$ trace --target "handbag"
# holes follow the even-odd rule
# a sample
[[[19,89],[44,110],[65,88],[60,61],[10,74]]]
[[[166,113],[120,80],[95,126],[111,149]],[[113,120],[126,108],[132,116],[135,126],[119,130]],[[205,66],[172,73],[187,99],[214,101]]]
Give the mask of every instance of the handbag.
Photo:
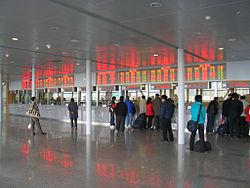
[[[199,110],[199,111],[197,119],[197,121],[189,120],[187,123],[187,127],[188,131],[192,132],[191,133],[197,130],[198,126],[198,123],[200,118],[200,114],[202,106],[201,104]]]
[[[40,118],[40,115],[39,110],[38,110],[34,108],[35,102],[32,107],[30,107],[26,113],[26,115],[31,117]]]

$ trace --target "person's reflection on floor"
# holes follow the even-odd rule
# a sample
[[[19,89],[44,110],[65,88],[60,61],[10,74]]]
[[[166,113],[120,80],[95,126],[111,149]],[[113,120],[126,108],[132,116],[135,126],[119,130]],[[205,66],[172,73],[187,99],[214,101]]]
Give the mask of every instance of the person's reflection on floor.
[[[77,140],[78,136],[77,129],[75,130],[71,130],[71,138],[72,142],[76,143],[78,139]]]

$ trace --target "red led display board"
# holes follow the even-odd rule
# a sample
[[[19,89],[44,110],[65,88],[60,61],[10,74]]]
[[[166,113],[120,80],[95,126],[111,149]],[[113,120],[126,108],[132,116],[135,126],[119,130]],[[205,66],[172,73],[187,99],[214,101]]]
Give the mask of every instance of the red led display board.
[[[199,83],[186,83],[185,86],[186,89],[208,89],[208,82],[203,82]]]
[[[157,90],[166,89],[172,89],[172,85],[170,84],[152,84],[151,87],[151,89]]]
[[[250,81],[230,81],[226,82],[223,82],[222,85],[223,88],[250,88]]]
[[[109,72],[98,72],[96,76],[97,85],[116,84],[136,84],[144,83],[175,82],[177,81],[178,71],[177,67],[172,66],[164,66],[166,67],[156,68],[145,69],[135,70],[137,69],[129,70],[120,70]],[[202,65],[185,66],[185,81],[195,81],[224,80],[225,78],[225,68],[226,70],[225,64],[200,64]]]
[[[44,88],[57,87],[70,86],[74,86],[74,76],[72,75],[64,75],[66,76],[54,77],[44,78],[40,78],[36,80],[36,88]],[[30,79],[26,80],[22,80],[22,88],[25,89],[30,89],[32,86],[32,80]]]

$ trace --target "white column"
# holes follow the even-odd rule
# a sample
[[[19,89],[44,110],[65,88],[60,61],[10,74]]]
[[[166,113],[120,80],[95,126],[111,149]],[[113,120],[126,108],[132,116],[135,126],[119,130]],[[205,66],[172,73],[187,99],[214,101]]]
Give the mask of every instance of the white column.
[[[216,82],[218,81],[214,82],[214,97],[218,97],[218,82]]]
[[[91,96],[92,98],[91,91],[91,87],[92,83],[91,78],[91,62],[90,60],[86,60],[86,134],[89,135],[91,134],[91,125],[92,119],[91,114],[92,116],[91,111],[92,113],[91,104]]]
[[[184,50],[180,48],[178,48],[178,86],[178,144],[184,144],[185,140],[185,128],[184,124],[185,114],[185,92],[184,94],[185,89],[184,70]]]
[[[36,96],[36,74],[35,61],[35,57],[33,57],[32,62],[32,97],[35,96]]]
[[[3,116],[3,94],[2,89],[3,91],[2,80],[2,74],[0,71],[0,122],[2,122]]]
[[[96,107],[100,106],[99,105],[99,100],[100,102],[99,97],[99,86],[96,86]]]

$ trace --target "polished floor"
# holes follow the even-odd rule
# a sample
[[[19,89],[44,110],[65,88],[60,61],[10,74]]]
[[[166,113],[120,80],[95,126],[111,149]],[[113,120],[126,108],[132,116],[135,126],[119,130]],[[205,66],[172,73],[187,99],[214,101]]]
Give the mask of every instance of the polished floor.
[[[96,188],[122,188],[135,187],[152,188],[156,187],[173,188],[248,188],[250,187],[250,138],[235,139],[231,139],[227,137],[219,137],[215,135],[209,135],[208,139],[212,144],[213,150],[208,153],[201,153],[189,152],[188,145],[178,146],[176,138],[174,142],[164,143],[160,143],[161,134],[153,131],[128,131],[124,134],[119,133],[115,135],[108,127],[98,126],[93,126],[92,132],[92,136],[86,136],[85,133],[84,125],[79,125],[78,130],[71,131],[69,124],[56,121],[46,120],[41,120],[42,128],[49,134],[45,136],[39,134],[32,136],[30,130],[26,128],[30,120],[24,117],[10,116],[5,118],[1,126],[0,155],[0,188]],[[186,133],[186,144],[190,134]]]

